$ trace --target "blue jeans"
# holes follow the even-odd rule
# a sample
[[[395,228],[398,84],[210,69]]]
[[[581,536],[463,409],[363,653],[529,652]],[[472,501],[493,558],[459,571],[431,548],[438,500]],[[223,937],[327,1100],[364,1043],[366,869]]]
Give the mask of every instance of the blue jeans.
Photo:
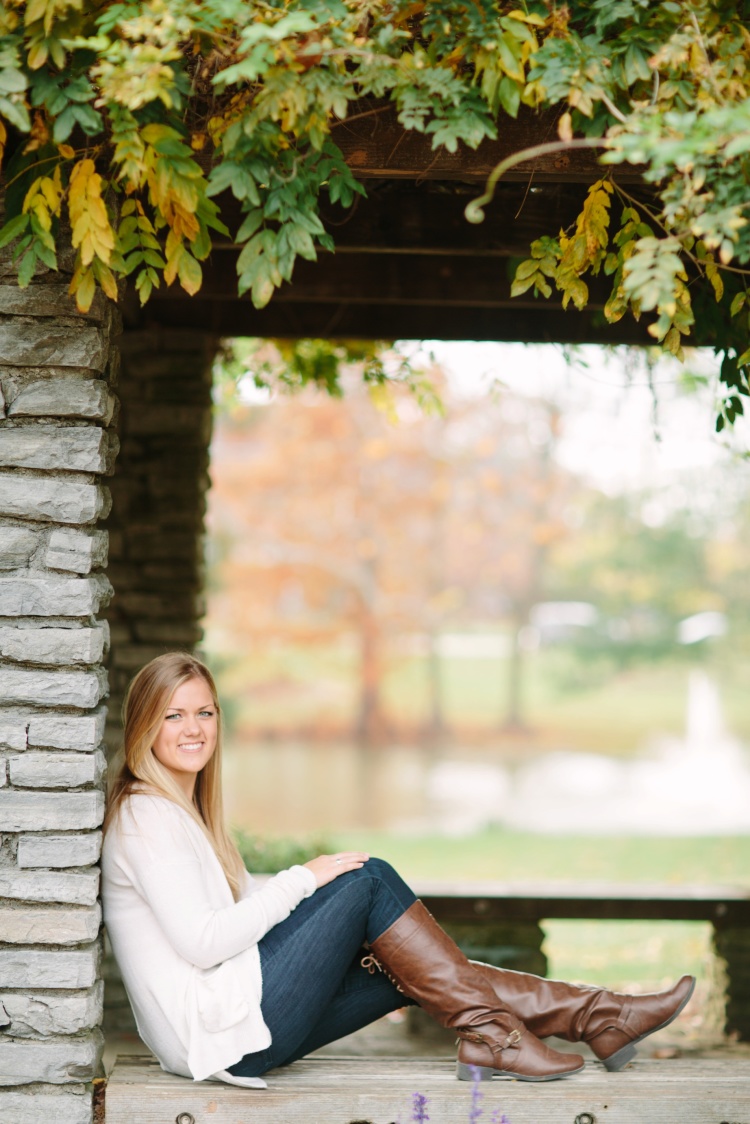
[[[247,1055],[228,1069],[237,1076],[259,1076],[271,1069],[289,1063],[334,1040],[350,1034],[390,1012],[411,1003],[383,973],[370,974],[359,964],[364,943],[371,944],[413,904],[416,897],[388,862],[372,857],[362,868],[340,876],[303,901],[287,919],[272,928],[259,943],[263,985],[261,1009],[273,1041],[267,1049]]]

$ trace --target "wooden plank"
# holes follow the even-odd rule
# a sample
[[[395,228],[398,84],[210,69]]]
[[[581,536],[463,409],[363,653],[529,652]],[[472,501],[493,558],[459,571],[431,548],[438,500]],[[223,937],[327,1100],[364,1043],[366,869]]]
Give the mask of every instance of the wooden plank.
[[[430,1124],[468,1124],[473,1087],[455,1079],[453,1063],[431,1058],[309,1058],[268,1075],[268,1090],[246,1090],[208,1082],[197,1083],[162,1072],[155,1061],[141,1058],[119,1058],[109,1081],[106,1096],[106,1124],[301,1124],[386,1124],[410,1119],[414,1092],[427,1096]],[[608,1073],[599,1063],[588,1063],[583,1071],[567,1079],[538,1083],[498,1080],[480,1085],[482,1120],[489,1122],[493,1112],[504,1112],[513,1124],[742,1124],[750,1121],[750,1062],[738,1059],[639,1060],[620,1073]]]
[[[726,887],[632,884],[573,883],[569,885],[490,883],[456,885],[424,882],[415,886],[415,890],[440,921],[539,921],[553,918],[631,920],[703,920],[724,927],[750,927],[750,895],[742,888]]]

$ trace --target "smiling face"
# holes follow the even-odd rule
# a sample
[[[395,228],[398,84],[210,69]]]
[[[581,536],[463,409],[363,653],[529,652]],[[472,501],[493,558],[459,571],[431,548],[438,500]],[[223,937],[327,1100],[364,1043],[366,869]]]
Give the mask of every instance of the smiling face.
[[[186,681],[174,691],[161,726],[152,745],[154,756],[167,769],[189,798],[193,797],[197,775],[211,759],[217,744],[218,725],[217,708],[208,684],[201,678],[196,676]]]

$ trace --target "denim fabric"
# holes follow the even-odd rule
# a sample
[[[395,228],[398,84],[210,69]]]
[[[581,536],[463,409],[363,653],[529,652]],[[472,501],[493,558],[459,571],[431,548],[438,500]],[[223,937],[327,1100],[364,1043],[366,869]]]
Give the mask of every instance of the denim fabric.
[[[372,943],[416,901],[414,894],[388,863],[373,857],[361,869],[344,874],[306,898],[286,920],[273,927],[259,943],[263,983],[262,1012],[273,1039],[268,1049],[247,1055],[228,1069],[237,1076],[258,1076],[275,1067],[287,1064],[327,1043],[336,1040],[411,1002],[383,974],[370,975],[359,963],[364,942]]]

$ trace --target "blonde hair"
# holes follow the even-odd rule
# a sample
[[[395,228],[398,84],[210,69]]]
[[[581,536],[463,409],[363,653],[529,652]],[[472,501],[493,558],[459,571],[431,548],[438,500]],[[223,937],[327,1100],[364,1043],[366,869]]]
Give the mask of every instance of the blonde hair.
[[[189,653],[173,652],[156,657],[141,669],[130,684],[123,707],[124,736],[121,762],[110,788],[103,832],[112,827],[125,800],[135,791],[155,793],[178,804],[195,820],[207,837],[222,867],[235,899],[239,898],[241,874],[244,866],[236,846],[225,826],[221,785],[221,757],[222,731],[221,714],[215,682],[208,668]],[[164,719],[174,692],[193,677],[203,680],[211,693],[217,714],[217,744],[211,759],[197,775],[193,800],[189,800],[169,772],[158,760],[151,748]]]

